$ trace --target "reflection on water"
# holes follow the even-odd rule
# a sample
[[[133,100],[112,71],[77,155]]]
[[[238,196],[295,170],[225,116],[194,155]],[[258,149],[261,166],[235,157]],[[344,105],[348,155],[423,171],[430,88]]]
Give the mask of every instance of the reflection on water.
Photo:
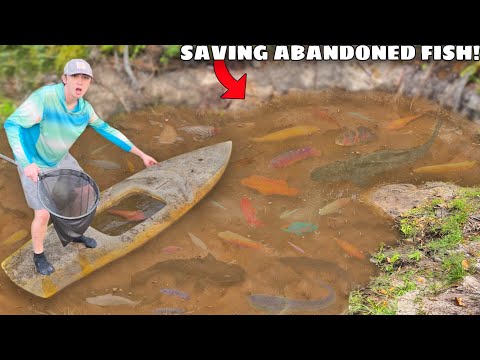
[[[93,228],[107,235],[114,236],[122,234],[156,213],[163,208],[166,204],[143,193],[135,193],[127,196],[109,208],[96,214],[91,226]]]
[[[478,166],[455,166],[456,171],[443,171],[441,167],[432,172],[414,170],[427,166],[479,161],[477,125],[444,110],[439,113],[436,105],[422,99],[394,99],[393,95],[378,93],[347,94],[342,91],[305,93],[276,98],[266,105],[254,110],[211,112],[179,107],[160,106],[109,120],[144,151],[160,161],[205,146],[228,140],[234,141],[231,161],[222,179],[204,199],[179,220],[140,248],[71,285],[49,299],[37,298],[18,288],[1,272],[0,313],[26,314],[37,313],[70,314],[268,314],[340,314],[346,311],[349,292],[367,283],[376,270],[369,259],[382,243],[393,245],[399,237],[397,228],[362,200],[365,192],[377,185],[392,183],[410,183],[418,185],[430,180],[451,181],[463,186],[476,185],[480,176]],[[106,141],[89,128],[71,151],[103,191],[144,167],[139,158],[112,145],[104,148]],[[4,245],[3,240],[21,229],[29,229],[32,215],[25,202],[16,170],[10,165],[0,162],[0,214],[0,257],[4,259],[30,237]],[[93,226],[106,231],[118,231],[123,226],[133,226],[142,220],[127,221],[117,215],[106,213],[97,215]],[[136,305],[93,305],[84,299],[111,293],[132,300]],[[146,210],[138,207],[139,199],[124,199],[133,203],[114,205],[116,210]],[[2,132],[0,151],[10,157],[11,151]],[[118,168],[101,166],[90,160],[102,160],[118,164]],[[188,297],[171,296],[161,289],[169,289],[173,293],[186,293]],[[30,214],[22,218],[17,213]]]

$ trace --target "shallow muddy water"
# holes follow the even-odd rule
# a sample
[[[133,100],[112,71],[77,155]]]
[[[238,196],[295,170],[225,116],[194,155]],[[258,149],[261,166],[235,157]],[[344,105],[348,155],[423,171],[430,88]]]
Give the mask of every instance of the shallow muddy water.
[[[400,236],[395,224],[363,201],[361,196],[374,186],[391,183],[421,184],[427,181],[450,181],[466,186],[478,185],[479,138],[476,125],[422,99],[396,99],[392,94],[374,93],[349,93],[335,90],[317,93],[302,93],[276,98],[262,107],[247,111],[199,111],[187,108],[161,106],[119,116],[108,121],[131,139],[139,148],[159,161],[215,143],[232,140],[233,150],[229,165],[220,181],[204,199],[174,224],[140,248],[67,287],[49,299],[38,298],[17,287],[4,273],[0,271],[0,314],[156,314],[172,313],[195,314],[342,314],[347,310],[349,292],[367,283],[376,270],[369,259],[382,243],[392,245]],[[144,168],[140,159],[121,150],[88,128],[71,150],[85,171],[94,178],[100,189],[104,190]],[[33,214],[26,204],[16,169],[9,163],[0,161],[0,260],[4,259],[30,238],[29,230]],[[456,171],[418,172],[414,170],[424,166],[455,163],[475,160],[474,165]],[[93,297],[112,294],[132,300],[130,304],[95,305]],[[212,126],[217,130],[195,135],[180,128],[193,125]],[[309,128],[302,135],[292,136],[294,130],[281,133],[276,141],[267,141],[266,135],[298,125],[297,134]],[[12,158],[4,130],[0,136],[0,152]],[[258,187],[261,180],[275,182],[262,192],[246,185]],[[395,126],[393,120],[406,118],[414,115],[423,115]],[[96,220],[98,226],[107,226],[105,219]],[[406,155],[400,159],[395,150],[403,150]],[[22,229],[24,236],[12,237]],[[260,246],[249,246],[249,241],[255,241]],[[111,215],[110,222],[119,221]]]

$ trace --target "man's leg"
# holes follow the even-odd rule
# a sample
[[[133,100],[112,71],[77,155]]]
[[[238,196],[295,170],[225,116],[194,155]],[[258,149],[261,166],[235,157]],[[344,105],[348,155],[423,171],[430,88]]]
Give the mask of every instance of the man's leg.
[[[22,169],[18,168],[19,175],[27,204],[30,208],[34,210],[34,218],[31,225],[31,231],[34,256],[33,254],[33,259],[37,272],[43,275],[49,275],[55,271],[52,265],[47,260],[44,254],[44,241],[50,216],[49,212],[43,208],[38,198],[37,184],[30,179],[26,177]]]
[[[52,265],[49,263],[44,254],[44,242],[50,216],[49,212],[44,209],[39,210],[34,210],[34,219],[31,225],[31,231],[34,254],[34,261],[37,272],[41,273],[43,275],[49,275],[55,271]]]

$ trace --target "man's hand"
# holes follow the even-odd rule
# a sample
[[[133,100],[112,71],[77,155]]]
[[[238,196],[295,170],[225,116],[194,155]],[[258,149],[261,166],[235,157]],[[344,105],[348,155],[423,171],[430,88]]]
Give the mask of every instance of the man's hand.
[[[131,153],[135,154],[140,157],[143,161],[146,167],[149,167],[158,164],[158,162],[153,158],[143,152],[135,146],[133,146],[130,151]]]
[[[144,154],[141,157],[146,167],[149,167],[158,164],[158,162],[153,158],[148,155]]]
[[[30,164],[24,168],[24,174],[29,178],[36,183],[38,179],[38,176],[40,172],[40,168],[34,163],[32,163]]]

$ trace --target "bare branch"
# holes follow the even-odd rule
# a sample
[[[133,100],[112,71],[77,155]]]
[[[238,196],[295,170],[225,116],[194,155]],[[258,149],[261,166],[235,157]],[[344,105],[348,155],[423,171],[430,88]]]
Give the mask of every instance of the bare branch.
[[[124,64],[124,68],[127,74],[131,81],[133,89],[135,90],[139,90],[139,85],[137,80],[131,68],[129,60],[129,56],[128,45],[124,45],[123,60]]]

